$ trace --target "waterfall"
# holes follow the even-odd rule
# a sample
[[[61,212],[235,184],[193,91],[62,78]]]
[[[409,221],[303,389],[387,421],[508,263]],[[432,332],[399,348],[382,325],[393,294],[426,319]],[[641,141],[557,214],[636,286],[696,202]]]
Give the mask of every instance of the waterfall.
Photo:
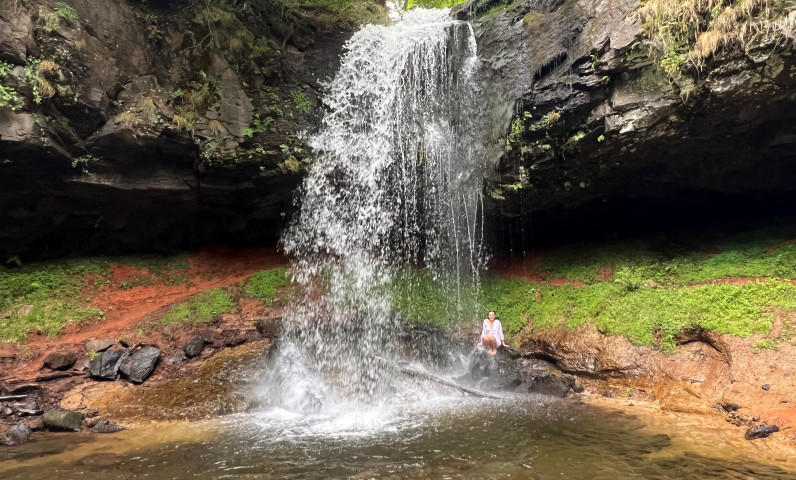
[[[394,308],[390,285],[401,268],[424,265],[448,290],[455,306],[463,285],[475,284],[486,259],[482,243],[483,178],[500,155],[484,146],[488,121],[477,80],[478,64],[474,34],[468,23],[451,20],[448,11],[416,9],[391,26],[367,25],[347,42],[341,66],[324,100],[328,108],[320,132],[309,141],[317,156],[300,191],[301,209],[282,239],[285,251],[293,256],[292,270],[295,280],[303,286],[307,294],[288,307],[270,395],[280,404],[305,410],[340,401],[377,402],[396,388],[392,369],[396,359],[400,319]]]

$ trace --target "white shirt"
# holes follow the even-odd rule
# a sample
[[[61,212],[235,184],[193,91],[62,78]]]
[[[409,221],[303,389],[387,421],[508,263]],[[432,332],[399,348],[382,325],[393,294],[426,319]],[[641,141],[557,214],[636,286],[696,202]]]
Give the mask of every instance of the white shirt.
[[[498,346],[504,344],[504,337],[502,327],[499,319],[495,319],[492,327],[490,329],[488,319],[483,319],[483,325],[481,334],[481,338],[487,335],[493,335],[497,341]]]

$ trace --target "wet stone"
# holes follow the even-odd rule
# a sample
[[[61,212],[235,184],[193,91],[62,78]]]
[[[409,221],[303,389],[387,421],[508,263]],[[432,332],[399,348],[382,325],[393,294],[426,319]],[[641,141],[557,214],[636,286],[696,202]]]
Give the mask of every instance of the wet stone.
[[[92,432],[97,433],[115,433],[120,431],[125,430],[125,428],[117,424],[110,423],[107,419],[97,419],[92,429]]]
[[[761,388],[765,391],[769,391],[771,387],[770,386],[769,384],[763,384]]]
[[[45,412],[42,418],[44,424],[48,429],[59,430],[63,430],[80,431],[85,416],[82,413],[70,410],[64,409],[60,407],[55,407]]]
[[[765,438],[769,436],[774,433],[779,431],[779,427],[777,425],[765,424],[755,426],[747,430],[745,437],[746,440],[751,440]]]
[[[0,389],[0,394],[5,395],[16,395],[29,394],[32,392],[37,392],[41,390],[41,385],[35,384],[21,384],[11,385],[5,384]]]
[[[281,328],[282,321],[282,317],[269,317],[267,318],[262,318],[256,322],[255,327],[261,336],[267,338],[274,338],[278,335]]]
[[[100,352],[104,351],[113,346],[117,342],[113,339],[93,339],[86,342],[86,349],[90,352]]]
[[[100,353],[91,360],[89,370],[92,377],[100,379],[113,380],[117,378],[118,372],[122,361],[128,349],[113,349]]]
[[[133,349],[127,357],[123,360],[119,369],[122,375],[134,383],[141,383],[151,374],[155,367],[159,358],[161,351],[159,348],[149,345],[141,345]]]
[[[0,443],[5,446],[13,446],[25,444],[30,439],[31,433],[31,429],[26,425],[22,423],[19,423],[8,430]]]
[[[183,350],[187,358],[193,358],[199,355],[202,351],[204,347],[205,341],[202,335],[194,335],[187,341],[183,348]]]
[[[76,353],[68,350],[62,350],[53,352],[46,357],[44,361],[44,365],[53,370],[64,370],[68,369],[74,365],[78,358]]]

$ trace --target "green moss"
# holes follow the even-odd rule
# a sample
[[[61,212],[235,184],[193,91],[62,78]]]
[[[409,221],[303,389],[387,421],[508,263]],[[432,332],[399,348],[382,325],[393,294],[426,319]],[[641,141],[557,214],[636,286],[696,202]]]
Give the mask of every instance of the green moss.
[[[88,283],[87,276],[94,276],[95,285],[106,282],[110,272],[109,264],[101,259],[84,259],[32,264],[13,269],[0,269],[0,312],[9,318],[0,318],[0,342],[22,342],[30,331],[38,331],[50,337],[55,337],[70,323],[86,323],[92,318],[101,318],[104,312],[87,304],[90,298],[82,298],[82,292]]]
[[[287,269],[283,268],[274,268],[276,269],[267,270],[256,273],[249,278],[246,290],[246,297],[255,298],[266,304],[271,303],[277,295],[277,288],[285,286],[288,282],[287,277]]]
[[[395,309],[401,313],[403,319],[411,323],[426,323],[443,326],[450,325],[455,321],[455,307],[452,312],[450,298],[444,291],[441,283],[434,279],[428,270],[405,270],[398,276],[391,286],[391,291]]]
[[[715,243],[711,241],[701,244],[700,248],[690,247],[672,247],[671,242],[658,238],[617,244],[606,247],[598,245],[580,245],[566,248],[543,257],[539,267],[551,278],[565,278],[591,283],[600,281],[600,268],[615,272],[630,271],[637,281],[652,282],[668,286],[679,286],[712,281],[729,277],[755,277],[796,278],[796,244],[786,242],[792,235],[774,230],[760,230]]]
[[[416,7],[431,9],[451,8],[464,2],[464,0],[408,0],[407,5],[407,11]]]
[[[186,302],[171,307],[163,316],[159,322],[165,325],[179,325],[189,323],[203,324],[210,323],[222,314],[235,312],[236,304],[228,290],[219,288],[201,292],[189,298]]]
[[[541,15],[537,12],[530,12],[523,17],[523,19],[526,24],[530,24],[536,21],[540,16]]]

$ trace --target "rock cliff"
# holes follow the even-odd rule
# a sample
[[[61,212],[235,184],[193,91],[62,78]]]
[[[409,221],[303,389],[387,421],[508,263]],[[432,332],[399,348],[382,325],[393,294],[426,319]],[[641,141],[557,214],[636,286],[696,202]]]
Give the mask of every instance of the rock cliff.
[[[292,193],[307,162],[303,136],[319,120],[321,83],[334,74],[342,46],[359,21],[382,18],[384,7],[370,1],[343,12],[323,9],[303,10],[275,0],[235,1],[98,1],[0,0],[0,200],[0,257],[31,258],[64,254],[183,248],[210,242],[234,244],[253,242],[274,244],[293,203]]]

